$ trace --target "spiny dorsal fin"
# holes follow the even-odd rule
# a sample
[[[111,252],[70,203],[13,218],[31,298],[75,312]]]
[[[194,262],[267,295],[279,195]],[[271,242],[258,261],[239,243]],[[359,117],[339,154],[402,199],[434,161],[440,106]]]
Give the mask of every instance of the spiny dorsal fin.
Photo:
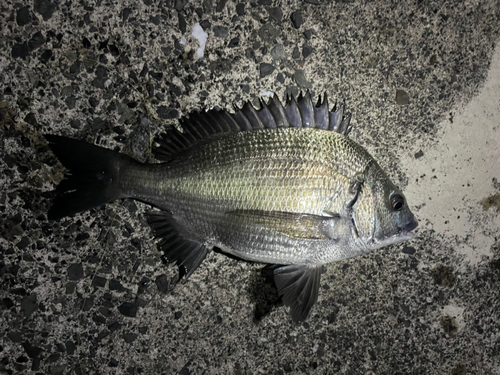
[[[234,132],[254,130],[282,128],[314,128],[337,132],[347,137],[351,129],[349,113],[344,116],[344,106],[343,102],[336,110],[330,111],[328,107],[328,102],[326,92],[322,102],[320,96],[316,105],[313,104],[311,95],[308,90],[305,95],[300,94],[297,100],[293,96],[285,101],[284,107],[276,95],[266,103],[262,98],[260,101],[261,105],[258,110],[249,102],[244,103],[242,108],[235,107],[235,113],[232,114],[224,110],[214,109],[204,112],[193,112],[179,121],[184,132],[180,132],[174,128],[168,129],[166,133],[155,140],[160,144],[154,151],[156,159],[168,161],[181,151],[185,150],[201,140],[207,139],[213,135]]]

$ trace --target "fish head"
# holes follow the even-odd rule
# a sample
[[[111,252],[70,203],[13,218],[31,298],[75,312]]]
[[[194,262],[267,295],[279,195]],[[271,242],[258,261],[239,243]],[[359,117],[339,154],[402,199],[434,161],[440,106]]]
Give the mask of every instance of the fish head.
[[[407,201],[402,191],[396,187],[382,169],[375,162],[367,170],[365,174],[365,181],[361,190],[354,208],[354,222],[358,229],[359,235],[367,250],[374,250],[389,245],[412,239],[417,235],[413,231],[418,225],[416,220],[408,205]]]

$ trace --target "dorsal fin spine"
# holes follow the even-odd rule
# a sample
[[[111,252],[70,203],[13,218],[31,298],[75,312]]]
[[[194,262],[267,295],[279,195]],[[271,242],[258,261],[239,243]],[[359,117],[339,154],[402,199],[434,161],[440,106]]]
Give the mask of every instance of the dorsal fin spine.
[[[350,123],[351,116],[347,113],[344,117],[344,103],[340,104],[336,110],[329,111],[327,94],[325,93],[323,99],[319,96],[317,104],[313,105],[311,93],[307,91],[305,95],[300,94],[297,100],[293,95],[286,97],[284,106],[276,95],[266,103],[262,98],[260,102],[261,106],[257,111],[250,102],[245,102],[242,108],[235,107],[234,114],[219,109],[215,109],[203,112],[194,112],[179,121],[184,131],[180,132],[174,127],[167,130],[166,134],[156,139],[160,146],[155,149],[155,156],[160,160],[169,160],[180,151],[185,150],[198,142],[215,134],[222,134],[233,132],[281,128],[314,128],[337,132],[347,137],[352,127]]]

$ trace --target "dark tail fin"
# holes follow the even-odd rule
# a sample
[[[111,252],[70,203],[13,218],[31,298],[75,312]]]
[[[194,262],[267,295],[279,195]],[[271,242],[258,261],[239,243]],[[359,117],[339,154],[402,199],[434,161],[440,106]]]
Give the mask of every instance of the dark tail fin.
[[[56,188],[57,195],[47,217],[54,220],[99,206],[105,203],[123,197],[116,182],[120,164],[132,160],[131,158],[118,152],[93,145],[86,142],[56,135],[45,135],[50,147],[59,160],[68,170],[65,177]]]

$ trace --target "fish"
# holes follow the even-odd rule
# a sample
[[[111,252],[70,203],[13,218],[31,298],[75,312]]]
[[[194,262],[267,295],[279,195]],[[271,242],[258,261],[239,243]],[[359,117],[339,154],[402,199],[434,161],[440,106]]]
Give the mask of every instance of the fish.
[[[282,105],[276,94],[267,102],[262,98],[257,109],[249,101],[232,112],[216,108],[202,112],[194,112],[180,119],[179,128],[172,126],[155,138],[154,155],[158,163],[142,163],[128,155],[79,140],[57,135],[45,135],[51,150],[66,169],[65,176],[55,189],[56,196],[48,212],[48,219],[57,220],[119,199],[130,198],[144,202],[154,207],[146,214],[163,258],[177,265],[180,279],[187,280],[214,248],[244,261],[264,263],[272,276],[277,290],[293,321],[300,322],[306,320],[318,299],[321,278],[327,264],[361,255],[382,247],[413,239],[418,224],[402,192],[367,151],[349,137],[351,116],[344,111],[344,102],[330,111],[326,92],[314,105],[311,93],[287,97]]]

